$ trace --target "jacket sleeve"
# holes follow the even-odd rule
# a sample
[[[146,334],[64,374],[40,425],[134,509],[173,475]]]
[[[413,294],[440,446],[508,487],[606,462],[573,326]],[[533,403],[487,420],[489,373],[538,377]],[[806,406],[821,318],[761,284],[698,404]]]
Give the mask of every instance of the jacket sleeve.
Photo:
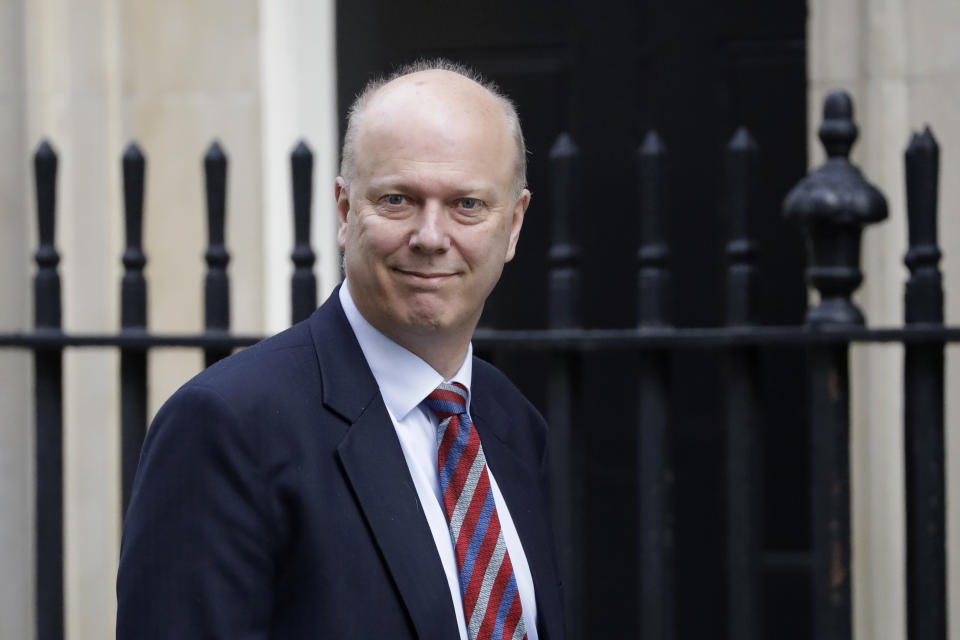
[[[125,520],[117,585],[118,605],[117,640],[189,639],[256,640],[268,638],[273,605],[272,586],[276,541],[267,486],[258,462],[259,445],[252,425],[245,425],[215,390],[194,383],[182,389],[161,409],[148,432]]]

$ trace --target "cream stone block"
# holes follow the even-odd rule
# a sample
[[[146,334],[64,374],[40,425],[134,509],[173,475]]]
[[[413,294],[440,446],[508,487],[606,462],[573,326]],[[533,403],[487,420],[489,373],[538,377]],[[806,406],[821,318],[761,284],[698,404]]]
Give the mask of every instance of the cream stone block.
[[[911,46],[906,33],[905,16],[911,9],[912,0],[865,0],[866,49],[864,59],[866,67],[865,72],[871,78],[902,79],[908,69],[908,52]]]
[[[33,618],[32,613],[35,601],[34,559],[34,444],[33,417],[28,401],[32,394],[32,379],[29,354],[25,351],[2,349],[0,353],[0,507],[4,516],[0,521],[0,594],[0,638],[34,638]]]
[[[259,85],[259,34],[258,5],[256,0],[168,0],[162,2],[141,0],[123,4],[120,21],[125,62],[122,74],[125,95],[165,99],[171,94],[194,93],[221,96],[246,92]]]
[[[27,188],[31,173],[31,162],[24,134],[25,104],[25,85],[22,49],[22,8],[19,0],[0,0],[0,147],[6,151],[0,158],[0,266],[0,331],[11,331],[25,328],[32,317],[29,311],[31,301],[29,297],[31,254],[28,247],[29,225],[36,220],[27,197]]]
[[[32,383],[29,351],[0,348],[0,515],[0,629],[0,638],[22,638],[28,640],[34,638],[33,617],[35,583],[33,573],[33,504],[34,446],[31,397]],[[35,220],[27,193],[30,161],[23,132],[25,115],[25,83],[23,61],[23,0],[0,0],[0,148],[6,150],[0,158],[0,333],[25,330],[31,323],[32,298],[30,294],[31,258],[28,227]]]
[[[867,0],[808,0],[808,77],[811,83],[823,81],[832,82],[850,82],[859,79],[864,73],[863,45],[866,38],[864,19]]]
[[[851,471],[853,572],[852,581],[855,637],[876,640],[898,640],[905,638],[904,585],[904,499],[902,374],[903,348],[899,345],[855,345],[851,350]]]
[[[71,349],[64,353],[65,384],[69,388],[64,409],[64,507],[66,567],[66,617],[68,637],[85,638],[108,638],[114,633],[116,610],[114,583],[120,547],[119,427],[117,387],[119,358],[114,350]]]
[[[264,194],[264,250],[265,328],[269,334],[289,326],[291,314],[290,289],[293,225],[289,154],[298,138],[305,137],[314,154],[314,178],[311,243],[317,258],[314,270],[318,279],[318,301],[322,301],[339,281],[339,253],[336,243],[336,213],[333,184],[337,171],[338,145],[336,85],[334,1],[330,0],[288,0],[284,2],[261,0],[261,75]]]
[[[867,86],[865,98],[861,104],[861,168],[867,180],[879,188],[886,196],[889,216],[886,221],[867,227],[863,237],[861,262],[865,277],[857,298],[866,313],[869,325],[897,325],[903,322],[903,284],[908,273],[902,261],[907,249],[907,226],[905,209],[904,167],[903,154],[910,139],[909,120],[909,97],[907,83],[902,79],[874,79]]]
[[[914,77],[923,77],[947,73],[956,73],[960,66],[960,4],[953,0],[910,0],[905,6],[904,24],[910,48],[909,73]]]

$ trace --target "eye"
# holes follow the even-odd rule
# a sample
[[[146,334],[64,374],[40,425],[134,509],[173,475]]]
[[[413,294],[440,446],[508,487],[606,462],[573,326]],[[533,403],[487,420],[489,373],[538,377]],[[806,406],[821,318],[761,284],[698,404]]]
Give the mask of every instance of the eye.
[[[389,194],[381,198],[385,203],[392,206],[401,206],[405,204],[406,200],[405,196],[398,194]]]
[[[458,200],[458,205],[460,209],[467,211],[474,211],[478,210],[482,207],[483,203],[482,201],[476,198],[468,198],[462,198]]]

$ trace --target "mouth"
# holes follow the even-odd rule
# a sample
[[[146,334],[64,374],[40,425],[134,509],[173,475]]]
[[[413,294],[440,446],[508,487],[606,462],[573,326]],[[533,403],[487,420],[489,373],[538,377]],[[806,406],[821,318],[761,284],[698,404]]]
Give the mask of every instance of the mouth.
[[[451,272],[421,271],[396,268],[393,270],[404,278],[411,281],[423,284],[439,284],[454,277],[457,273]]]

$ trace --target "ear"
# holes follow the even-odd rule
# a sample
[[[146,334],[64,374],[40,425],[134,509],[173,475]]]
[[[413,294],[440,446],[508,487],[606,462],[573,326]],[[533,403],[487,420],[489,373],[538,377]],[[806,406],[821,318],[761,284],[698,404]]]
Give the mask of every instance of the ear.
[[[337,204],[337,214],[338,226],[337,237],[338,247],[343,251],[346,241],[348,215],[350,208],[349,190],[343,177],[337,176],[335,183],[335,196]]]
[[[515,255],[516,247],[523,222],[525,213],[529,205],[531,197],[531,192],[527,189],[523,189],[514,206],[509,239],[505,258],[505,262],[511,261]]]

